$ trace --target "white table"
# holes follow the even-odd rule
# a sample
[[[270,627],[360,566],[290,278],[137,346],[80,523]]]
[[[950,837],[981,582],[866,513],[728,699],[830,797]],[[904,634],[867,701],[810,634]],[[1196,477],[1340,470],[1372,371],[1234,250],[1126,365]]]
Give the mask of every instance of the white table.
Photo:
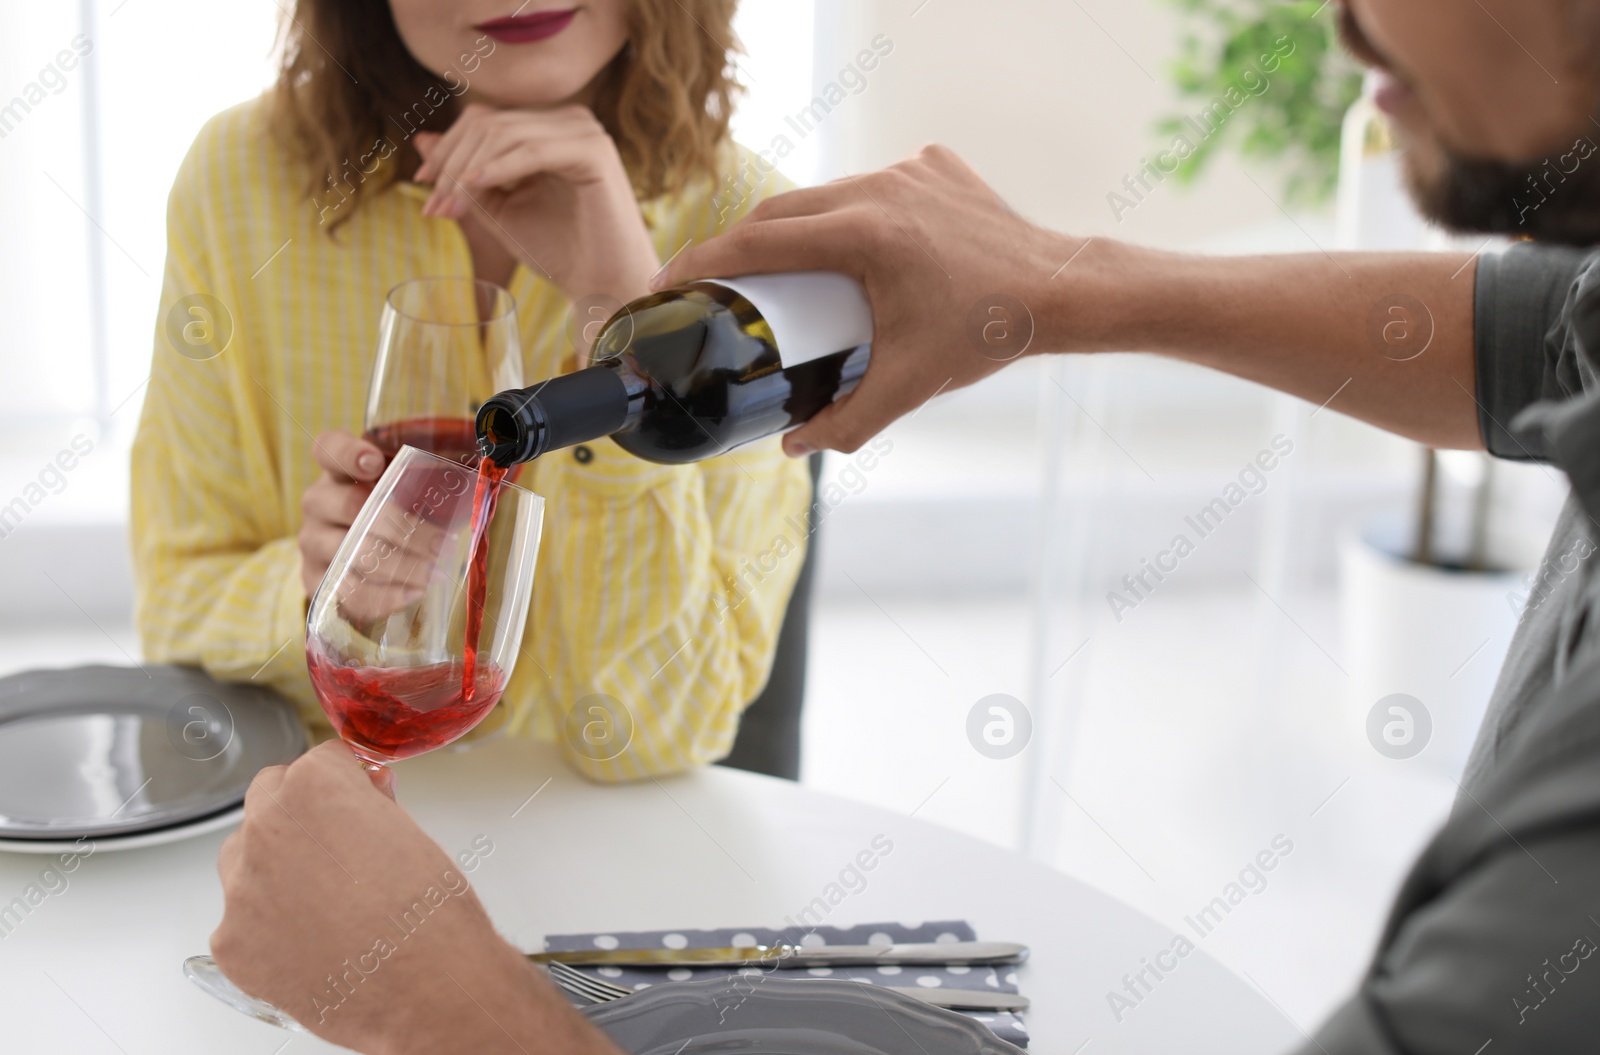
[[[1101,892],[1022,857],[926,823],[806,790],[790,783],[723,769],[616,789],[589,785],[566,768],[550,748],[525,741],[502,741],[459,752],[445,751],[399,766],[400,799],[453,856],[484,834],[496,849],[470,877],[503,933],[526,949],[539,949],[544,933],[776,925],[808,905],[876,835],[886,835],[894,847],[868,875],[869,885],[834,908],[827,924],[967,918],[983,938],[1026,942],[1035,951],[1018,979],[1035,1004],[1027,1019],[1039,1055],[1106,1055],[1110,1053],[1266,1055],[1291,1049],[1300,1037],[1267,1000],[1197,949],[1117,1022],[1106,993],[1123,990],[1123,977],[1172,944],[1171,932]],[[94,855],[0,943],[0,1050],[26,1055],[42,1052],[276,1055],[289,1035],[239,1016],[193,987],[181,974],[181,959],[205,951],[222,906],[213,864],[221,833],[160,847]],[[0,905],[20,893],[50,858],[0,853]],[[285,1055],[336,1050],[311,1038],[296,1036]]]

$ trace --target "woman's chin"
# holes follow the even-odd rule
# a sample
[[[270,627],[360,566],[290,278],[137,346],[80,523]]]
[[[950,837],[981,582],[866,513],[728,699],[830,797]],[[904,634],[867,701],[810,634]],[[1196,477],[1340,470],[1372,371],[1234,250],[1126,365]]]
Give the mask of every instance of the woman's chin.
[[[491,80],[486,78],[474,79],[464,97],[465,101],[506,109],[543,110],[570,104],[588,102],[586,89],[593,78],[575,77],[542,76],[514,79],[498,78]]]

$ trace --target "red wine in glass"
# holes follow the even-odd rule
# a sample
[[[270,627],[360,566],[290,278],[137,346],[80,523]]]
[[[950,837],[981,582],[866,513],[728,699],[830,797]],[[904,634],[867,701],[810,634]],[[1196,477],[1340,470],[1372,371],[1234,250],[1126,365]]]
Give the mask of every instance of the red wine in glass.
[[[368,429],[364,438],[382,450],[386,457],[392,459],[402,446],[411,446],[474,469],[479,468],[482,461],[475,420],[467,418],[423,417],[396,422]],[[520,463],[508,469],[500,469],[496,482],[502,477],[516,483],[523,467]]]
[[[367,430],[365,438],[383,451],[387,458],[392,458],[404,446],[409,445],[470,467],[475,467],[480,457],[475,422],[472,418],[419,417],[376,426]]]
[[[487,581],[488,539],[487,533],[492,520],[500,489],[507,474],[506,469],[484,455],[479,461],[472,512],[471,542],[469,551],[462,686],[462,700],[472,702],[477,692],[476,669]]]
[[[363,424],[364,437],[392,459],[403,446],[410,446],[474,469],[480,460],[474,420],[480,404],[497,391],[522,384],[523,370],[520,336],[515,301],[508,291],[493,283],[458,277],[419,278],[400,284],[387,294],[381,318],[378,345],[371,371]]]
[[[464,446],[469,440],[459,426],[464,423],[460,419],[426,418],[395,423],[368,430],[365,438],[381,449],[390,461],[407,444],[469,468],[478,460],[475,438],[470,438],[471,446]],[[411,507],[431,490],[436,490],[450,478],[450,470],[438,468],[413,475],[404,484],[405,491],[396,496],[402,506]]]
[[[365,759],[384,763],[406,758],[449,744],[471,730],[502,697],[507,677],[491,660],[477,665],[473,675],[464,675],[465,664],[452,662],[415,667],[347,667],[315,645],[308,649],[308,666],[313,686],[336,732]]]

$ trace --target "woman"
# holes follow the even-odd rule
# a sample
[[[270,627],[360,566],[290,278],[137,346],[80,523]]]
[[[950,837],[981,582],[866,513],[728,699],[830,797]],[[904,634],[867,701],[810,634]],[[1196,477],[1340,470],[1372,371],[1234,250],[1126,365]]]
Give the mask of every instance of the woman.
[[[574,370],[578,353],[567,333],[572,303],[596,296],[622,302],[643,294],[664,260],[689,242],[710,238],[782,186],[729,143],[731,0],[527,0],[300,0],[285,22],[284,58],[276,90],[210,120],[182,165],[169,202],[169,248],[160,318],[213,327],[211,345],[159,339],[134,455],[133,522],[139,625],[149,660],[201,665],[220,678],[268,683],[298,701],[308,722],[327,728],[306,676],[303,643],[307,601],[385,461],[377,448],[357,438],[380,308],[387,290],[418,275],[471,275],[506,285],[518,301],[527,379]],[[572,763],[596,779],[632,779],[716,760],[730,749],[741,710],[763,687],[800,552],[753,586],[743,571],[810,501],[806,472],[771,443],[693,466],[664,467],[636,460],[606,440],[538,460],[521,482],[547,499],[545,535],[523,653],[505,697],[514,728],[553,737],[582,698],[601,693],[627,704],[635,729],[620,756],[563,744]]]

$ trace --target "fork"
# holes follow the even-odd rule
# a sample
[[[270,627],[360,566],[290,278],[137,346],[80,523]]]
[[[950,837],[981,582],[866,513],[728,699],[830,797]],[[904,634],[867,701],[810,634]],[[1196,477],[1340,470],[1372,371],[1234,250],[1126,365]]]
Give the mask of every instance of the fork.
[[[1029,1000],[1019,994],[973,990],[942,989],[903,987],[876,987],[916,999],[933,1006],[954,1010],[1022,1011],[1028,1008]],[[542,965],[554,983],[564,991],[597,1004],[612,1001],[635,994],[635,988],[601,979],[562,963],[554,962]]]

